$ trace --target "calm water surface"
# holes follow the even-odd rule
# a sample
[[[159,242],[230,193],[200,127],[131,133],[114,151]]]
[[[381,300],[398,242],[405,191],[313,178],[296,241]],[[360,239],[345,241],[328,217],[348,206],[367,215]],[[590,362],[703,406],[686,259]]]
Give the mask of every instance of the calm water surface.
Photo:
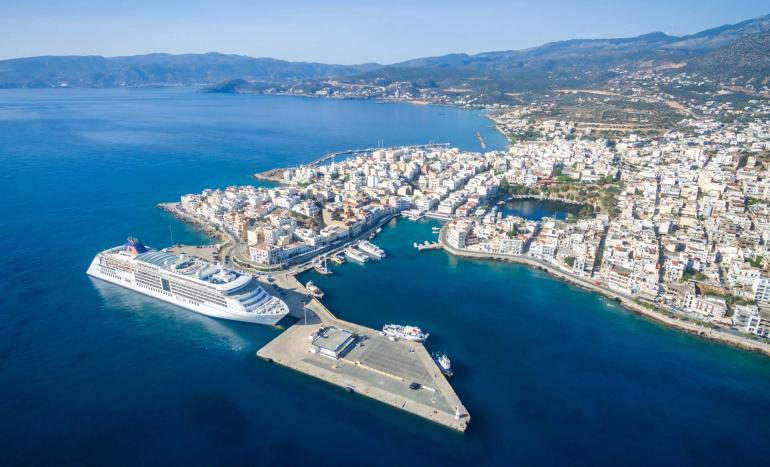
[[[503,215],[512,215],[521,217],[532,220],[539,220],[545,217],[550,217],[561,220],[567,219],[568,213],[577,214],[582,206],[555,201],[547,200],[521,199],[513,199],[500,206]]]
[[[313,277],[327,293],[324,302],[341,317],[377,327],[386,322],[414,323],[432,332],[427,347],[447,351],[456,364],[455,388],[473,415],[470,430],[464,436],[255,358],[254,352],[277,334],[275,329],[209,319],[88,278],[84,271],[94,254],[134,233],[151,245],[165,246],[170,224],[178,242],[207,242],[206,238],[155,208],[155,203],[207,188],[249,183],[249,173],[310,160],[327,151],[362,146],[448,141],[465,149],[477,150],[476,131],[480,131],[490,148],[503,148],[504,141],[480,114],[448,108],[291,98],[197,94],[189,90],[0,90],[0,232],[3,237],[0,270],[6,286],[0,298],[0,454],[4,464],[78,464],[83,465],[185,463],[199,465],[296,464],[481,465],[730,465],[744,462],[763,463],[770,434],[770,360],[703,341],[649,323],[593,296],[523,267],[455,259],[441,252],[417,253],[411,243],[432,239],[431,223],[393,222],[376,240],[390,255],[385,261],[336,267],[333,277]]]

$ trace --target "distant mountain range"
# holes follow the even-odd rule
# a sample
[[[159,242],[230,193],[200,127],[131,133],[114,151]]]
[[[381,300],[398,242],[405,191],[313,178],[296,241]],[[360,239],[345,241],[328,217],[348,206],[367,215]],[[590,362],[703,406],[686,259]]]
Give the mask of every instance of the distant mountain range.
[[[726,25],[682,37],[672,36],[658,32],[631,38],[611,39],[581,39],[556,42],[529,49],[481,53],[476,55],[456,54],[415,59],[390,65],[368,64],[348,66],[286,61],[215,53],[180,55],[158,54],[109,58],[94,56],[58,56],[25,58],[0,61],[0,87],[72,87],[213,86],[210,90],[220,92],[258,92],[271,84],[308,83],[332,78],[343,83],[384,86],[405,81],[416,88],[467,89],[493,96],[516,92],[606,83],[620,66],[642,66],[646,64],[672,64],[720,79],[728,79],[733,76],[752,77],[761,83],[770,77],[768,33],[770,29],[770,15],[731,25]]]
[[[251,81],[276,81],[298,79],[309,79],[356,74],[382,66],[375,64],[368,64],[348,66],[301,62],[291,62],[269,58],[255,58],[244,56],[215,53],[175,55],[158,53],[146,55],[107,58],[99,56],[47,56],[13,59],[0,61],[0,87],[58,87],[62,86],[83,87],[129,87],[185,85],[204,86],[235,78],[240,78]]]
[[[764,55],[764,66],[755,66],[753,72],[770,76],[767,60],[770,50],[761,38],[770,30],[770,15],[731,25],[726,25],[683,37],[671,36],[660,31],[631,38],[609,39],[580,39],[556,42],[529,49],[481,53],[476,55],[456,54],[411,60],[349,76],[344,79],[350,82],[386,84],[397,81],[408,81],[419,83],[418,87],[435,86],[442,88],[468,88],[485,89],[489,92],[502,91],[515,91],[601,84],[614,75],[613,68],[624,65],[662,64],[695,61],[700,72],[724,75],[733,71],[728,67],[714,67],[720,60],[729,63],[741,61],[740,55],[751,43],[753,54]]]

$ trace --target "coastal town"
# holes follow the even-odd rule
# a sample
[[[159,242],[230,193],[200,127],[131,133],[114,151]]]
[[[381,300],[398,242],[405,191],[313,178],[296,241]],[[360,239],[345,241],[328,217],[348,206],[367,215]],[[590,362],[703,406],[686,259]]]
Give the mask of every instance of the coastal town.
[[[649,136],[630,133],[612,140],[571,121],[530,117],[543,108],[533,104],[490,114],[499,130],[512,139],[506,151],[466,152],[444,145],[370,149],[345,157],[261,174],[274,183],[231,187],[182,196],[175,213],[224,232],[235,245],[232,261],[256,271],[284,270],[350,244],[397,214],[414,220],[427,216],[444,222],[439,238],[449,251],[462,251],[496,259],[527,258],[630,300],[637,305],[671,317],[763,342],[770,333],[770,121],[755,117],[770,112],[767,100],[754,100],[739,110],[728,104],[708,103],[694,110],[700,116],[682,119],[668,131]],[[566,202],[572,208],[566,218],[546,217],[534,220],[502,213],[505,203],[517,197]]]

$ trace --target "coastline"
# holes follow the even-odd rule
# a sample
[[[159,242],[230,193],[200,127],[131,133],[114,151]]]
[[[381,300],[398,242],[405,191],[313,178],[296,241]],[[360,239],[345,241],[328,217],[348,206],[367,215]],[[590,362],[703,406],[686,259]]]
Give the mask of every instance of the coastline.
[[[256,173],[251,175],[252,178],[259,181],[274,183],[282,183],[283,179],[281,174],[288,169],[284,168],[274,168],[262,172]]]
[[[201,231],[211,238],[218,240],[221,245],[224,246],[232,242],[232,238],[226,232],[207,224],[196,218],[185,213],[178,208],[179,202],[161,202],[155,206],[183,222],[193,226]]]
[[[569,274],[545,262],[525,256],[498,254],[491,254],[455,248],[449,245],[445,238],[446,227],[442,226],[439,236],[439,242],[448,253],[458,257],[503,261],[519,264],[543,271],[556,278],[579,288],[596,293],[605,298],[611,299],[628,310],[665,326],[710,340],[770,357],[770,345],[722,332],[690,322],[667,316],[661,312],[646,307],[634,301],[634,298],[604,287],[583,278]]]

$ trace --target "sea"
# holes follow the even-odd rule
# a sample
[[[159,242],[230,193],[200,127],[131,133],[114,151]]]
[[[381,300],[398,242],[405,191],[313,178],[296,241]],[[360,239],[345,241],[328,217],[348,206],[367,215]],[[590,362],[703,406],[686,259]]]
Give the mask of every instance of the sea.
[[[505,141],[482,112],[446,107],[304,98],[197,93],[194,89],[0,89],[0,293],[0,462],[4,465],[530,465],[671,465],[682,466],[767,465],[767,442],[770,436],[770,359],[659,326],[599,297],[522,266],[456,258],[441,251],[417,252],[412,243],[435,239],[432,221],[392,220],[373,241],[388,253],[386,260],[333,267],[331,277],[307,273],[326,293],[323,301],[338,317],[376,328],[389,322],[419,325],[430,333],[427,349],[447,352],[456,370],[451,383],[473,417],[464,435],[255,357],[255,351],[278,335],[281,329],[210,319],[90,278],[84,272],[95,254],[133,235],[158,248],[174,242],[209,243],[212,239],[156,208],[156,204],[206,189],[253,183],[250,175],[276,166],[296,166],[328,152],[354,147],[447,142],[466,150],[479,150],[478,131],[490,149],[504,149]],[[558,206],[526,203],[506,207],[511,213],[533,217],[558,214]]]

